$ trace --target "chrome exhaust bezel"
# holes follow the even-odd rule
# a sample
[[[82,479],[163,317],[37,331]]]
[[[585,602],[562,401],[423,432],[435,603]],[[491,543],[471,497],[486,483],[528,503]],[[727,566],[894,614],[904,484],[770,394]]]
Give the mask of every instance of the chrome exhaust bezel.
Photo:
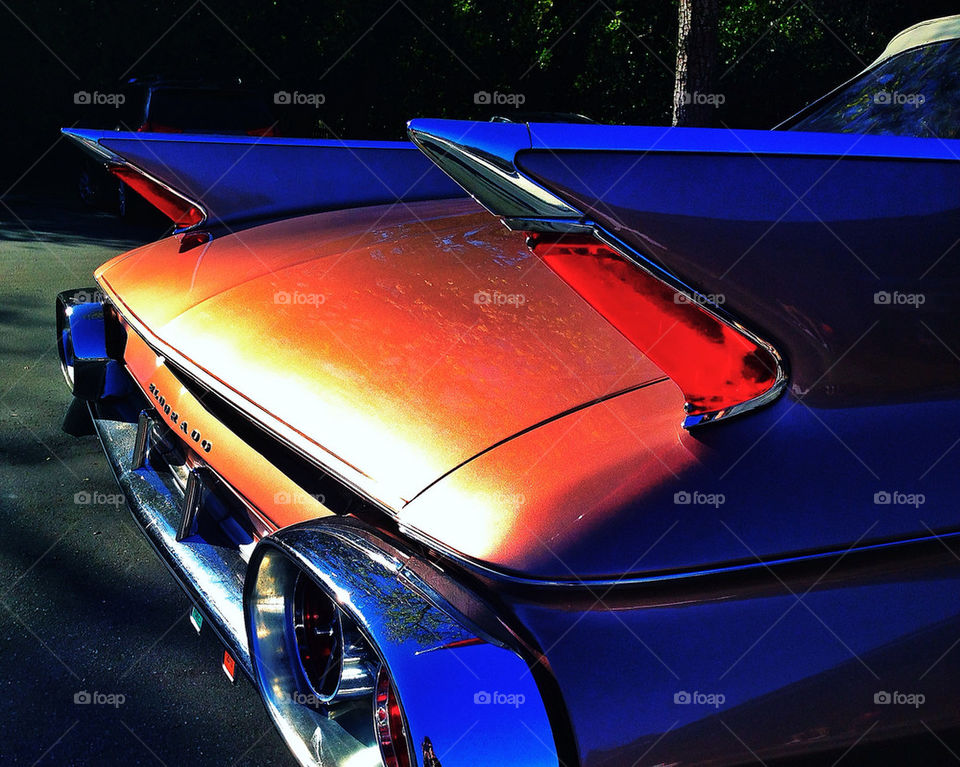
[[[293,753],[304,767],[341,763],[381,764],[374,723],[375,695],[336,699],[321,707],[297,706],[286,692],[300,682],[290,663],[290,629],[285,630],[294,575],[305,572],[335,603],[368,644],[373,655],[392,680],[402,714],[411,764],[423,763],[412,751],[442,749],[451,765],[470,764],[473,751],[491,753],[495,763],[521,763],[535,767],[556,767],[560,758],[550,719],[530,663],[509,639],[481,628],[484,616],[469,617],[437,592],[435,578],[450,581],[441,571],[421,572],[428,564],[402,552],[359,523],[340,518],[324,518],[287,527],[261,540],[252,556],[244,588],[244,610],[254,677],[269,713]],[[521,711],[482,704],[487,691],[511,688],[525,702]],[[364,711],[365,724],[354,730],[354,714]],[[329,732],[336,723],[338,733]]]

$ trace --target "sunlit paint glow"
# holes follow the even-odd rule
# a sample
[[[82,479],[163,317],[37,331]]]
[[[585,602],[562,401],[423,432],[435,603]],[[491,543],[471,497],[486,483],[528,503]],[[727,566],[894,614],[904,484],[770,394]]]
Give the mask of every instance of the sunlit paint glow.
[[[131,316],[183,366],[296,447],[383,504],[398,508],[446,472],[501,440],[583,403],[664,376],[656,367],[528,251],[521,233],[510,232],[472,203],[417,203],[394,211],[357,209],[268,224],[214,239],[201,264],[173,238],[115,261],[101,272],[103,286]],[[323,513],[319,507],[272,503],[274,492],[251,487],[269,474],[257,460],[243,465],[231,458],[243,451],[228,436],[218,433],[209,460],[275,524],[288,524]],[[485,295],[523,295],[523,305],[483,303]],[[297,293],[323,295],[311,304],[284,299]]]
[[[130,333],[125,353],[126,366],[148,398],[152,397],[151,386],[166,398],[171,410],[183,415],[213,444],[213,449],[203,454],[203,460],[222,477],[229,478],[230,485],[247,501],[265,514],[270,513],[276,527],[298,521],[305,515],[318,518],[332,513],[311,496],[305,493],[278,469],[266,461],[253,449],[206,412],[204,407],[187,391],[178,394],[180,387],[178,382],[164,366],[157,367],[158,357],[136,333]],[[263,521],[263,514],[258,513],[251,519],[261,535],[270,533],[269,524]],[[162,409],[158,409],[158,416],[171,424],[170,416]],[[300,502],[294,504],[282,500],[296,497]]]
[[[434,485],[402,510],[401,524],[462,554],[517,573],[544,572],[568,579],[574,575],[565,564],[568,553],[617,516],[623,516],[623,524],[642,525],[644,497],[658,492],[699,462],[686,441],[677,438],[684,431],[676,415],[683,405],[682,393],[671,381],[665,381],[617,397],[547,424],[482,455]]]
[[[272,350],[276,367],[270,370],[263,369],[259,356],[251,356],[249,344],[239,337],[223,334],[213,321],[191,319],[192,344],[204,344],[203,366],[212,371],[230,371],[229,381],[255,402],[270,403],[272,413],[304,434],[322,435],[323,446],[337,454],[354,455],[352,447],[363,445],[363,463],[383,468],[374,480],[387,486],[400,485],[412,472],[421,473],[425,466],[436,465],[427,445],[413,444],[405,439],[398,424],[385,423],[375,414],[367,414],[362,399],[370,394],[371,381],[342,367],[339,376],[333,370],[328,375],[339,378],[337,390],[327,390],[324,397],[311,398],[309,409],[302,407],[304,392],[318,387],[317,370],[304,359],[303,350],[295,344],[278,345]],[[433,470],[441,474],[442,467]]]
[[[501,495],[495,483],[491,492],[487,484],[492,478],[485,476],[473,483],[458,481],[461,477],[452,477],[447,481],[442,481],[429,490],[427,494],[400,513],[402,522],[425,532],[460,551],[469,550],[483,558],[491,556],[501,549],[512,528],[511,518],[516,520],[519,513],[517,509],[505,509],[496,501]]]
[[[222,291],[155,330],[162,337],[215,376],[337,458],[365,473],[379,500],[403,502],[446,471],[500,439],[584,401],[662,373],[585,305],[569,305],[567,288],[529,254],[519,233],[501,232],[496,221],[489,222],[490,244],[470,244],[459,229],[473,216],[451,219],[448,255],[438,254],[433,237],[427,254],[421,224],[384,232],[390,247],[381,244],[333,258],[315,257],[296,239],[289,246],[306,260],[294,264],[284,261],[277,270]],[[214,241],[197,281],[205,291],[225,282],[210,275],[228,269],[249,274],[250,253],[230,238]],[[477,303],[482,292],[524,295],[523,306]],[[495,255],[510,251],[526,255],[527,268],[497,264]],[[247,244],[265,259],[274,259],[273,245],[265,254],[256,229]],[[138,304],[148,298],[130,295]]]

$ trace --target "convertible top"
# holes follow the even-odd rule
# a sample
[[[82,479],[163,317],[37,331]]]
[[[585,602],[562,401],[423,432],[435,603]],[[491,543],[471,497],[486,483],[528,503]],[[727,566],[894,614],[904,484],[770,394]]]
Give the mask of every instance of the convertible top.
[[[921,22],[910,27],[896,35],[881,54],[867,69],[871,69],[892,57],[907,50],[928,44],[960,38],[960,14]]]

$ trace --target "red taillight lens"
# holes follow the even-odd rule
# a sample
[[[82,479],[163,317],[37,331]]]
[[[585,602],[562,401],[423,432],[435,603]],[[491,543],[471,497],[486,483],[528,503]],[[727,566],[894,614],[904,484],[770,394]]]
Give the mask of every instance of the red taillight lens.
[[[409,746],[401,706],[389,673],[386,668],[381,666],[377,678],[374,706],[374,723],[384,767],[410,767]]]
[[[527,242],[544,262],[674,381],[684,393],[688,418],[693,423],[700,417],[722,413],[763,396],[780,384],[779,363],[775,353],[717,317],[695,298],[676,289],[630,262],[603,243],[593,239],[550,238],[534,233]]]
[[[246,135],[264,137],[275,137],[277,134],[273,125],[268,127],[251,129],[246,131]]]
[[[131,167],[119,165],[108,168],[111,172],[172,220],[176,227],[183,228],[201,223],[205,217],[203,211],[183,197]]]

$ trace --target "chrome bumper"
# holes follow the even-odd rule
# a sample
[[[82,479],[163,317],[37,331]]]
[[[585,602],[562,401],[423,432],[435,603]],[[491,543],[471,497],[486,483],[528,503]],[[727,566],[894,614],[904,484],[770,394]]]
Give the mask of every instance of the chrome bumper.
[[[138,424],[109,418],[101,413],[97,403],[91,401],[90,410],[94,426],[109,462],[135,520],[153,548],[226,647],[238,665],[252,680],[252,665],[246,639],[242,599],[244,578],[247,566],[238,548],[217,545],[198,539],[176,540],[183,517],[183,495],[177,483],[155,471],[148,463],[140,468],[134,468],[134,450],[137,437]]]

